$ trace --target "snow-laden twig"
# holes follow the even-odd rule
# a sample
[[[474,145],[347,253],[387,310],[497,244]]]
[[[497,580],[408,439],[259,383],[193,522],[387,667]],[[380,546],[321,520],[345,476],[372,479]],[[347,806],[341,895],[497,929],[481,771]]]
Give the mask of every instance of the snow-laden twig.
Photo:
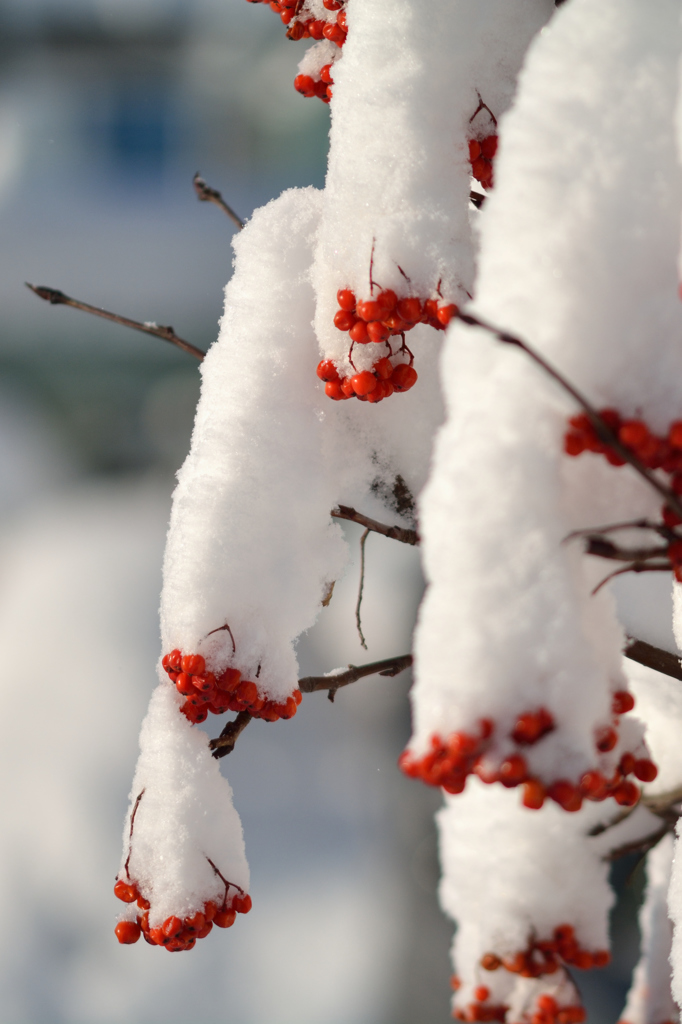
[[[193,183],[195,191],[199,200],[203,202],[210,202],[222,209],[240,231],[244,226],[244,222],[235,212],[224,199],[220,191],[208,186],[204,179],[198,173],[194,175]]]

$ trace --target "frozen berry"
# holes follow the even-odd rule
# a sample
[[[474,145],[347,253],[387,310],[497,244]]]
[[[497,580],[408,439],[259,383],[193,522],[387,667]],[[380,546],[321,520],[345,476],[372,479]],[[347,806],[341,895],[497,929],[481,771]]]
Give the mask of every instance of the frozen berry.
[[[141,930],[139,923],[135,921],[120,921],[115,928],[115,934],[120,944],[134,944],[140,938]]]

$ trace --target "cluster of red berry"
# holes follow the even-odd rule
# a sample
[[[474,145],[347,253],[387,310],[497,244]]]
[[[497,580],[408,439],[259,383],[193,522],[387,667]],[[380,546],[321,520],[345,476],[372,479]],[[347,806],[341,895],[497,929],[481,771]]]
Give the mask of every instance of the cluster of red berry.
[[[341,376],[332,360],[323,360],[318,364],[317,375],[325,382],[326,395],[336,401],[354,397],[376,403],[394,394],[409,390],[417,381],[417,373],[413,366],[413,356],[405,344],[404,334],[421,322],[443,331],[457,313],[457,305],[441,303],[436,299],[421,300],[414,297],[399,299],[393,290],[382,290],[375,298],[357,301],[352,289],[342,289],[337,292],[338,309],[334,317],[334,325],[341,331],[348,332],[351,343],[347,357],[353,366],[352,353],[355,344],[386,344],[389,355],[380,357],[372,368],[346,377]],[[391,363],[393,352],[389,342],[392,336],[402,336],[402,344],[397,355],[408,354],[410,362]]]
[[[429,785],[440,786],[449,794],[459,794],[464,790],[467,777],[472,773],[488,784],[499,782],[509,789],[523,784],[522,804],[529,809],[541,809],[547,797],[569,812],[580,810],[584,799],[598,802],[612,796],[620,806],[634,806],[639,800],[640,788],[626,777],[632,774],[642,782],[651,782],[657,775],[657,767],[648,758],[637,758],[629,752],[624,753],[612,777],[608,779],[597,769],[585,772],[577,784],[565,779],[558,779],[547,786],[529,773],[525,757],[520,753],[511,753],[494,769],[485,761],[486,744],[494,732],[493,722],[484,718],[479,724],[479,736],[455,732],[445,741],[437,733],[431,737],[431,749],[419,759],[407,750],[399,758],[399,767],[409,777],[420,778]],[[520,715],[510,736],[520,746],[531,746],[554,728],[552,716],[543,708]],[[595,736],[595,748],[603,753],[613,750],[618,740],[618,733],[614,727],[602,727]],[[612,707],[614,718],[634,708],[634,698],[627,690],[614,693]]]
[[[493,134],[482,139],[469,141],[469,157],[472,175],[487,191],[493,187],[493,161],[498,147],[498,136]]]
[[[555,928],[552,939],[546,940],[531,940],[527,949],[507,957],[500,957],[493,953],[486,953],[481,960],[481,966],[488,971],[494,971],[502,967],[509,972],[528,978],[536,978],[554,973],[564,965],[570,965],[584,970],[606,966],[610,961],[610,954],[608,950],[598,950],[594,952],[581,948],[576,938],[574,927],[569,924],[561,924]]]
[[[303,695],[297,688],[283,704],[261,697],[256,682],[242,679],[239,669],[228,668],[219,677],[206,670],[205,659],[200,655],[184,655],[176,648],[162,658],[162,665],[180,694],[186,698],[180,709],[192,724],[199,724],[205,721],[209,713],[222,714],[228,711],[238,712],[247,711],[254,716],[271,722],[294,717]]]
[[[583,1024],[587,1016],[584,1007],[580,1005],[559,1005],[556,1000],[550,994],[543,994],[537,998],[534,1011],[530,1017],[530,1024]]]
[[[123,920],[116,925],[115,934],[121,944],[134,944],[142,935],[149,944],[163,946],[170,951],[192,950],[197,940],[207,937],[214,925],[221,928],[231,927],[238,913],[247,914],[252,906],[251,897],[241,890],[230,899],[228,895],[229,884],[222,905],[209,901],[205,903],[202,910],[182,919],[177,916],[168,917],[161,925],[150,929],[149,920],[150,902],[140,894],[136,884],[118,880],[114,887],[115,896],[126,903],[136,902],[142,912],[135,921]]]
[[[331,72],[332,67],[332,63],[327,63],[320,68],[319,79],[314,79],[311,75],[303,74],[298,74],[294,80],[294,86],[297,91],[307,98],[317,97],[325,103],[329,103],[332,97],[332,90],[331,86],[334,84]]]
[[[393,365],[388,357],[382,357],[373,366],[371,370],[362,371],[342,378],[332,360],[323,360],[318,364],[317,375],[325,384],[325,392],[327,396],[337,401],[354,398],[373,403],[379,402],[395,393],[407,391],[416,383],[418,376],[412,365],[407,363],[400,363]]]
[[[682,421],[676,421],[671,424],[666,437],[657,437],[642,419],[623,419],[615,409],[603,409],[599,414],[608,427],[614,432],[622,445],[638,457],[649,470],[661,470],[670,476],[669,485],[674,494],[682,496]],[[618,467],[626,464],[622,457],[612,448],[600,440],[587,414],[579,414],[569,419],[569,427],[564,440],[564,450],[569,455],[575,457],[587,451],[603,455],[611,465]],[[667,553],[676,579],[682,583],[682,540],[669,543]],[[665,504],[661,512],[663,523],[671,529],[682,524],[682,519]]]
[[[461,1021],[474,1022],[484,1022],[488,1024],[492,1022],[498,1022],[504,1024],[508,1010],[508,1006],[501,1004],[489,1004],[490,992],[486,986],[480,985],[474,989],[473,995],[475,1001],[462,1008],[456,1007],[452,1013],[453,1018]],[[451,987],[455,992],[462,986],[458,977],[454,975],[451,978]]]

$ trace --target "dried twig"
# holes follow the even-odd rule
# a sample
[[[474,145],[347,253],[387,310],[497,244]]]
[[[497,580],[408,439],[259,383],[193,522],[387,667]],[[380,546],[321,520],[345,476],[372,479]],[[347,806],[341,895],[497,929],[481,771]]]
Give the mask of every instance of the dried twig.
[[[358,595],[355,612],[356,625],[361,645],[367,651],[367,644],[362,630],[361,619],[361,609],[364,587],[365,565],[365,544],[371,529],[366,528],[360,540],[360,575]]]
[[[160,326],[152,322],[145,323],[130,319],[69,297],[59,290],[43,286],[37,286],[26,282],[26,286],[42,299],[53,305],[63,304],[90,313],[97,316],[141,332],[155,336],[172,344],[201,361],[205,355],[203,351],[176,335],[172,327],[168,326]]]
[[[623,653],[628,658],[668,676],[682,681],[682,663],[679,656],[628,635],[627,645]],[[679,799],[682,800],[682,790],[679,795]]]
[[[618,576],[632,572],[636,574],[646,572],[671,572],[671,567],[669,562],[658,564],[653,564],[646,562],[633,562],[628,565],[609,574],[596,585],[591,592],[594,597],[606,584]]]
[[[668,558],[668,551],[667,547],[643,548],[622,548],[604,537],[596,535],[586,535],[585,540],[585,553],[594,556],[610,560],[629,562],[644,562],[653,558]],[[668,561],[666,566],[671,567]]]
[[[457,315],[465,324],[481,328],[491,333],[501,342],[521,349],[571,396],[586,413],[600,440],[612,449],[640,475],[664,500],[666,504],[682,519],[682,503],[677,495],[663,484],[641,461],[632,451],[622,444],[618,437],[584,395],[541,355],[520,338],[496,327],[471,314],[459,311]]]
[[[482,208],[486,200],[487,196],[484,194],[474,190],[470,190],[469,197],[470,202],[478,209]]]
[[[389,526],[362,514],[353,508],[344,505],[340,505],[331,511],[332,517],[354,522],[371,531],[392,539],[414,546],[419,544],[419,538],[416,530],[409,529],[398,526]]]
[[[222,209],[232,221],[239,230],[243,229],[244,223],[224,199],[221,193],[208,185],[198,172],[194,177],[193,182],[195,191],[199,200],[203,202],[210,202]]]
[[[234,720],[226,724],[219,737],[212,739],[209,743],[209,747],[213,752],[214,758],[220,758],[227,755],[232,752],[238,738],[252,719],[253,716],[247,711],[241,711]]]
[[[129,832],[129,837],[128,852],[124,866],[126,876],[130,881],[129,864],[132,853],[132,841],[135,819],[140,803],[145,792],[145,788],[144,787],[137,797],[132,811]]]
[[[333,675],[306,677],[300,679],[298,685],[302,693],[309,693],[327,690],[335,690],[353,683],[369,675],[378,674],[383,676],[392,677],[401,673],[412,665],[413,661],[412,655],[409,654],[359,666],[350,665],[348,670]]]

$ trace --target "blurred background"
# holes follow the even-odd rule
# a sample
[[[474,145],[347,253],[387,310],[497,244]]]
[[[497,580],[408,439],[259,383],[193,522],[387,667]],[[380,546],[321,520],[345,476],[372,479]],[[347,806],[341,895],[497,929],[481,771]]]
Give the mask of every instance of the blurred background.
[[[36,299],[22,282],[46,285],[133,318],[167,324],[205,350],[214,339],[231,262],[231,224],[217,208],[196,202],[191,179],[198,170],[243,217],[289,186],[324,183],[329,111],[320,103],[298,97],[291,85],[305,44],[287,42],[278,18],[265,7],[239,0],[0,0],[0,649],[3,657],[0,762],[3,825],[0,837],[0,1019],[15,1024],[138,1024],[233,1021],[240,1024],[431,1024],[449,1020],[448,949],[452,930],[437,908],[436,794],[400,776],[394,764],[409,734],[408,676],[359,682],[330,704],[321,693],[306,699],[295,721],[275,727],[254,723],[224,764],[242,817],[252,874],[253,914],[176,959],[141,943],[131,950],[115,943],[116,902],[112,892],[140,722],[155,680],[161,559],[174,475],[187,448],[198,390],[197,364],[165,343]],[[374,535],[368,540],[364,624],[370,651],[362,652],[353,628],[358,566],[354,563],[300,652],[302,675],[407,652],[422,587],[417,554]],[[615,917],[619,960],[588,992],[593,1020],[616,1021],[636,949],[634,918],[641,879],[625,889]],[[360,529],[350,526],[347,534],[356,555]],[[633,865],[618,865],[622,882]]]

